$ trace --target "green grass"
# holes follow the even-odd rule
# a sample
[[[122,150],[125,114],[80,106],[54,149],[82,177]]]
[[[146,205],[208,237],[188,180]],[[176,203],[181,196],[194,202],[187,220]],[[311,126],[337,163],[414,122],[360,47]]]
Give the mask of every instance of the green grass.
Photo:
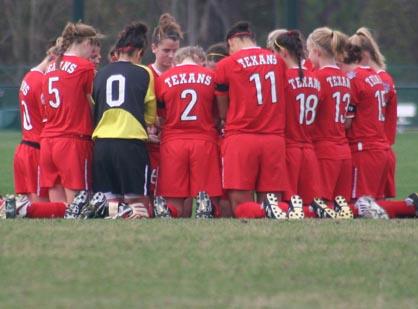
[[[233,308],[418,308],[417,280],[418,276],[418,231],[416,220],[367,221],[361,220],[342,222],[326,220],[306,220],[302,222],[279,222],[270,220],[158,220],[114,221],[102,220],[80,221],[16,219],[0,221],[0,308]],[[399,136],[396,148],[398,155],[398,196],[403,197],[418,188],[418,176],[416,162],[418,151],[418,133],[407,133]],[[14,149],[21,135],[14,132],[0,132],[0,192],[13,192],[12,161]]]
[[[358,220],[347,222],[311,220],[281,223],[265,220],[218,220],[212,221],[178,220],[111,221],[11,220],[0,222],[0,233],[3,237],[0,246],[0,303],[2,308],[93,308],[97,307],[116,308],[138,307],[155,308],[328,308],[416,308],[418,304],[416,281],[418,277],[418,238],[415,220],[370,221]]]

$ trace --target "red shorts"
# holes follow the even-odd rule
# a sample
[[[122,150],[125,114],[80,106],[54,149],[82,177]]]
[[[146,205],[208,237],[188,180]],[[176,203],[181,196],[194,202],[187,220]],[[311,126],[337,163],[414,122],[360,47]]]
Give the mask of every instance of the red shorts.
[[[160,149],[160,165],[158,177],[158,185],[157,194],[166,197],[192,197],[197,195],[201,191],[206,191],[210,197],[222,196],[221,177],[219,159],[219,151],[216,143],[202,140],[180,139],[176,139],[162,143]]]
[[[370,151],[354,152],[352,153],[353,161],[353,177],[352,198],[355,199],[365,195],[367,195],[377,199],[383,198],[384,189],[388,178],[389,158],[389,150],[368,150]]]
[[[286,161],[288,173],[288,177],[290,190],[285,192],[284,196],[284,200],[289,201],[291,196],[295,194],[300,195],[305,205],[306,204],[310,204],[315,197],[323,197],[321,178],[317,176],[320,174],[319,166],[315,151],[313,147],[294,146],[286,147]]]
[[[14,177],[15,193],[20,194],[26,194],[33,193],[39,196],[46,197],[47,195],[47,190],[41,189],[40,182],[40,166],[39,162],[40,150],[37,148],[24,144],[19,144],[16,148],[14,159]]]
[[[389,164],[387,181],[385,186],[384,195],[385,198],[391,198],[396,197],[396,184],[395,180],[396,166],[396,155],[393,149],[391,147],[388,153],[389,160],[388,163]]]
[[[148,153],[151,168],[151,172],[150,185],[149,191],[151,195],[155,195],[157,188],[158,173],[160,158],[160,144],[151,143],[147,143],[146,146]]]
[[[66,137],[57,137],[55,138],[43,138],[41,141],[40,164],[41,168],[41,183],[42,187],[50,188],[57,184],[61,184],[65,188],[76,190],[90,190],[91,186],[92,140]]]
[[[258,192],[280,192],[288,190],[286,162],[285,141],[283,137],[276,135],[252,134],[239,134],[226,137],[222,145],[223,185],[224,189],[241,190],[254,190]]]
[[[320,172],[320,176],[323,188],[323,198],[330,201],[334,199],[336,196],[341,195],[348,201],[352,200],[351,199],[352,171],[352,160],[350,159],[330,160],[332,159],[319,159]]]

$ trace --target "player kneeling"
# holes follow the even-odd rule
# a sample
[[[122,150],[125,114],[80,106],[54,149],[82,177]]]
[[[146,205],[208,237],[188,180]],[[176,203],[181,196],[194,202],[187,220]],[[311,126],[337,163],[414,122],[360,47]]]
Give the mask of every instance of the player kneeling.
[[[186,198],[196,196],[197,204],[196,217],[212,217],[213,210],[209,195],[212,199],[222,195],[219,154],[213,109],[215,88],[213,71],[203,67],[206,57],[202,48],[194,46],[181,48],[176,52],[175,59],[176,66],[163,73],[156,84],[156,92],[159,105],[164,107],[166,116],[162,130],[160,152],[160,166],[158,180],[157,195],[165,197],[155,199],[154,210],[156,217],[190,217],[193,209],[183,203]]]

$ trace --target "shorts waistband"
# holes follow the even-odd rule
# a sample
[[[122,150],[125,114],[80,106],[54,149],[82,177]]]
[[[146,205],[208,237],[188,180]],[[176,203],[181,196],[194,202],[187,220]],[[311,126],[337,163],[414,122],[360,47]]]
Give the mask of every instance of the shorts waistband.
[[[22,144],[24,144],[37,149],[40,149],[40,145],[39,143],[26,140],[22,140],[21,143]]]

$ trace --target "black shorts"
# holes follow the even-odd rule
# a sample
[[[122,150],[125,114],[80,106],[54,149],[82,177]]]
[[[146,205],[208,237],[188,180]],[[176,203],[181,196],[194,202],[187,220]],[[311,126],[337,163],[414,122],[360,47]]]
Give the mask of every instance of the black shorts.
[[[129,139],[95,139],[93,155],[93,188],[94,192],[109,192],[120,195],[131,194],[135,194],[147,196],[149,191],[149,184],[151,173],[150,165],[145,143],[139,140]]]

